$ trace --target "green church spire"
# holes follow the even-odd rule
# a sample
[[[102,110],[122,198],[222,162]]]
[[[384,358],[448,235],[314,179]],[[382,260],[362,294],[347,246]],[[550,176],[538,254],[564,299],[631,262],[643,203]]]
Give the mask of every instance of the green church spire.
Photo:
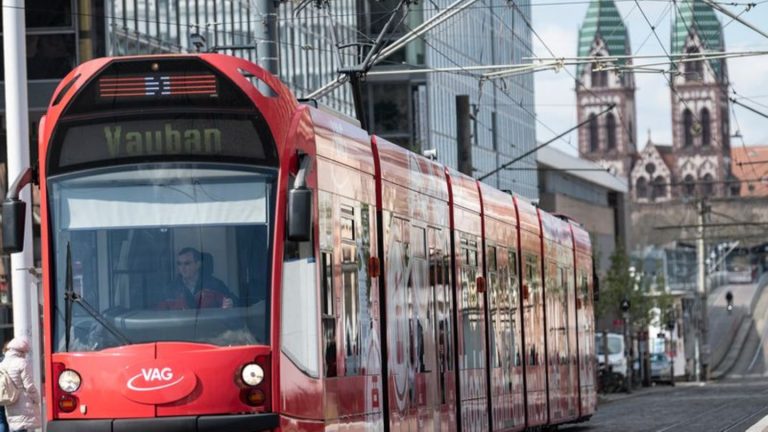
[[[631,55],[629,36],[626,27],[613,0],[591,0],[585,18],[579,31],[578,56],[589,56],[596,36],[600,36],[604,42],[609,55]],[[579,64],[577,68],[577,76],[580,77],[586,65]],[[626,60],[619,60],[617,64],[624,64]]]
[[[722,52],[725,48],[722,27],[713,9],[701,0],[683,0],[678,2],[671,33],[671,54],[684,54],[686,47],[686,41],[689,34],[696,34],[700,40],[702,52]],[[708,60],[718,80],[724,80],[723,60]]]

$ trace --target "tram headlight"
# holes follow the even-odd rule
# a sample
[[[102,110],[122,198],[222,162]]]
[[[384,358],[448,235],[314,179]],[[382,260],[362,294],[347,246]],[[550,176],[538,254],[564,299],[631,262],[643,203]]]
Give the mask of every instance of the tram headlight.
[[[75,371],[70,369],[66,369],[59,374],[58,382],[59,388],[63,391],[67,393],[72,393],[79,389],[81,382],[81,378],[79,374]]]
[[[264,377],[264,372],[263,368],[259,365],[255,363],[249,363],[244,366],[241,371],[241,377],[244,383],[250,386],[254,386],[259,385],[263,381]]]

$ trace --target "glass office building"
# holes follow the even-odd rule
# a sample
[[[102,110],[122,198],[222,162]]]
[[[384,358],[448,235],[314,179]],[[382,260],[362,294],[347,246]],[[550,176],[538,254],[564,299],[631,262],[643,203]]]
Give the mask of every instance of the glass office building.
[[[270,17],[259,8],[260,2],[240,0],[106,0],[105,16],[107,55],[134,55],[138,54],[190,52],[211,50],[244,58],[262,64],[267,61],[274,44],[278,45],[278,73],[283,81],[288,84],[300,99],[316,88],[336,78],[339,65],[339,56],[334,48],[330,22],[325,13],[311,5],[295,12],[294,7],[297,3],[281,3],[275,17]],[[356,0],[333,1],[333,13],[339,41],[356,42]],[[353,105],[348,87],[341,87],[322,101],[335,109],[352,115]],[[267,40],[260,35],[258,25],[269,18],[277,19],[276,36]],[[342,58],[353,60],[349,52],[341,52]]]
[[[526,23],[531,19],[530,3],[520,1],[518,10],[503,0],[489,0],[485,2],[476,2],[377,66],[376,70],[401,73],[369,77],[366,92],[368,115],[373,131],[394,142],[418,152],[430,149],[437,149],[437,160],[454,168],[458,167],[455,96],[469,95],[471,113],[473,176],[478,177],[535,148],[534,76],[530,73],[513,75],[500,79],[480,80],[479,75],[486,71],[412,72],[408,70],[466,67],[470,66],[520,64],[533,55],[530,29]],[[484,181],[502,190],[513,191],[531,199],[539,197],[535,152],[515,164],[515,170],[503,170]],[[415,4],[406,20],[389,39],[394,40],[450,5],[455,0],[437,0]],[[373,38],[381,24],[383,15],[398,3],[394,0],[387,0],[371,4],[361,23],[361,30]]]

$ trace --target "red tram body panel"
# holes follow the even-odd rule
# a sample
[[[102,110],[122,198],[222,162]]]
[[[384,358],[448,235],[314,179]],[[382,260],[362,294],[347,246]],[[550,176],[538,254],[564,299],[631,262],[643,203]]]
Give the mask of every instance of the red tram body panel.
[[[577,224],[554,217],[528,203],[365,132],[342,117],[298,102],[276,78],[245,60],[217,54],[100,58],[80,65],[61,82],[41,124],[39,174],[41,199],[47,419],[49,431],[322,431],[452,432],[457,431],[514,431],[588,419],[596,409],[592,262],[589,235]]]

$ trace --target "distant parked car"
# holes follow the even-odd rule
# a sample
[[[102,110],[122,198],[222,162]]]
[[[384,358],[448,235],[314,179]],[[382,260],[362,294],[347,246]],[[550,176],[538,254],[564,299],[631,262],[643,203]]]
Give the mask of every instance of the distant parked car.
[[[651,380],[655,382],[665,382],[672,383],[672,364],[670,359],[666,353],[653,353],[650,358],[651,364]]]
[[[757,266],[751,263],[751,258],[747,255],[741,255],[735,257],[728,262],[726,266],[728,281],[730,283],[751,283],[755,281],[757,274]]]

